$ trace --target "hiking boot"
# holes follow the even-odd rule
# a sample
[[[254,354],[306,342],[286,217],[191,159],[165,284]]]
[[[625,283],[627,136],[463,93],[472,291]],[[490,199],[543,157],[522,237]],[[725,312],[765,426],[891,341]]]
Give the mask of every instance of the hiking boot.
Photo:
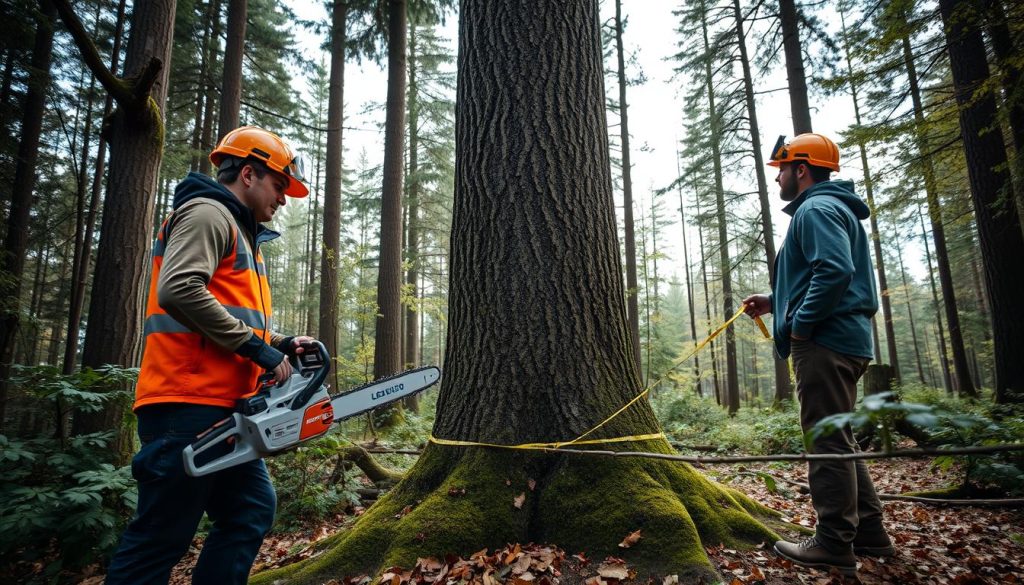
[[[786,541],[777,541],[774,546],[775,553],[799,565],[828,571],[831,567],[836,569],[845,576],[856,576],[856,559],[851,549],[839,554],[833,553],[826,549],[815,535],[798,543],[793,543]]]
[[[895,555],[896,551],[889,536],[884,531],[866,533],[858,532],[853,542],[853,551],[855,555],[860,556],[883,557],[891,557]]]

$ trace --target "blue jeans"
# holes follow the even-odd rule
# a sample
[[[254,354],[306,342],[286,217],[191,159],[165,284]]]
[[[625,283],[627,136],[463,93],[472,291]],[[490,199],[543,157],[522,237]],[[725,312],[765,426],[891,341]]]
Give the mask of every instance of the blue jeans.
[[[188,476],[184,469],[182,450],[200,433],[231,413],[230,409],[192,404],[157,404],[138,409],[138,432],[142,446],[132,461],[132,473],[138,484],[137,512],[122,536],[119,547],[108,568],[107,585],[167,584],[171,570],[187,551],[204,512],[213,524],[192,574],[192,584],[246,584],[252,564],[265,536],[272,527],[276,505],[276,496],[263,460],[253,461],[198,478]]]

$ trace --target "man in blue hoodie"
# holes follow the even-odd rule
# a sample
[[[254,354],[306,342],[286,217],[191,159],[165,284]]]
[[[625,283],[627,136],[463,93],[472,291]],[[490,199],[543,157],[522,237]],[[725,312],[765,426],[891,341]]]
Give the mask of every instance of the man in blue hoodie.
[[[751,317],[773,312],[774,347],[780,359],[793,358],[802,430],[807,431],[826,416],[853,411],[857,396],[857,384],[873,354],[870,320],[878,308],[875,280],[870,258],[868,237],[860,222],[869,216],[869,208],[854,194],[852,181],[830,181],[830,172],[839,170],[839,152],[835,144],[825,136],[806,132],[786,143],[780,138],[768,164],[779,168],[780,197],[789,203],[783,211],[793,217],[776,261],[772,295],[752,295],[743,301]],[[827,569],[833,567],[848,575],[856,574],[856,555],[890,556],[896,553],[882,523],[882,507],[863,461],[810,461],[808,479],[817,522],[815,535],[796,544],[781,540],[774,545],[776,553],[800,565]],[[813,441],[813,453],[854,453],[858,449],[849,426]]]
[[[270,370],[278,383],[290,377],[292,368],[286,356],[301,353],[310,337],[287,337],[273,331],[270,291],[260,245],[280,235],[264,226],[289,197],[302,197],[308,193],[294,152],[280,137],[257,127],[243,127],[227,133],[210,157],[218,169],[217,180],[194,172],[177,185],[171,214],[161,227],[153,251],[153,269],[146,312],[145,345],[133,409],[137,417],[141,448],[132,461],[132,473],[138,484],[137,510],[107,570],[106,585],[167,584],[171,570],[188,549],[204,513],[213,522],[192,575],[192,584],[245,584],[254,559],[275,518],[276,496],[263,460],[255,460],[201,477],[186,476],[182,456],[182,449],[217,422],[231,415],[237,400],[255,392],[259,375]]]

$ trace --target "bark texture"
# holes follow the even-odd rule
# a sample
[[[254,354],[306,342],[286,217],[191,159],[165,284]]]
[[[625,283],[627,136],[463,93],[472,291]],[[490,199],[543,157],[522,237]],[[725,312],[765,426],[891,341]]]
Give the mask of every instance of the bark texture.
[[[1003,135],[997,120],[995,97],[981,86],[989,80],[989,69],[986,60],[976,3],[958,0],[940,0],[939,5],[946,31],[948,48],[971,190],[985,272],[986,289],[993,314],[998,316],[993,322],[996,378],[995,391],[997,403],[1024,402],[1024,361],[1020,358],[1024,344],[1024,306],[1018,300],[1020,283],[1024,281],[1024,237],[1014,198]]]
[[[242,84],[242,64],[245,41],[247,10],[247,0],[229,0],[227,18],[227,31],[223,67],[223,75],[219,122],[218,127],[219,138],[239,126],[240,105]]]
[[[136,4],[132,12],[131,33],[126,52],[125,69],[128,78],[139,77],[135,87],[117,80],[134,98],[116,97],[119,106],[110,119],[111,153],[107,195],[104,206],[93,286],[103,294],[92,294],[82,360],[83,366],[96,368],[108,364],[131,366],[138,364],[148,254],[150,249],[154,203],[163,145],[164,131],[162,111],[166,94],[176,0],[153,0]],[[120,435],[112,448],[115,459],[122,463],[131,456],[131,426],[121,424],[127,413],[126,401],[116,401],[97,413],[76,415],[72,432],[76,434],[117,429]],[[110,71],[95,71],[101,78]]]
[[[810,114],[805,72],[802,59],[802,49],[799,32],[799,14],[794,0],[779,0],[780,22],[783,37],[783,43],[794,133],[796,135],[813,131]]]
[[[627,325],[608,156],[602,69],[596,0],[548,2],[464,0],[460,12],[459,82],[456,115],[456,186],[452,239],[450,322],[443,379],[433,434],[440,438],[510,444],[571,439],[591,428],[641,390]],[[768,511],[735,491],[713,484],[687,465],[622,458],[597,458],[430,444],[402,482],[315,559],[255,577],[253,583],[314,583],[398,565],[411,566],[417,557],[465,554],[514,542],[547,542],[599,558],[616,553],[644,572],[710,579],[714,575],[703,546],[727,542],[740,547],[775,537],[749,513]],[[647,402],[642,400],[594,434],[598,438],[657,432],[658,425]],[[608,444],[609,448],[671,451],[664,439]],[[625,534],[642,528],[642,544],[627,550],[617,547]],[[522,507],[512,503],[522,493]]]
[[[378,308],[374,355],[374,379],[382,378],[400,371],[402,367],[402,321],[404,314],[401,301],[402,271],[402,202],[404,162],[406,73],[407,17],[405,0],[388,0],[388,84],[386,112],[381,215],[381,235],[377,300]]]
[[[337,355],[338,301],[339,286],[338,259],[340,240],[342,171],[343,102],[347,4],[344,0],[335,0],[332,12],[331,47],[331,62],[328,95],[325,190],[324,195],[324,213],[323,244],[321,258],[321,269],[318,338],[324,343],[329,355]]]

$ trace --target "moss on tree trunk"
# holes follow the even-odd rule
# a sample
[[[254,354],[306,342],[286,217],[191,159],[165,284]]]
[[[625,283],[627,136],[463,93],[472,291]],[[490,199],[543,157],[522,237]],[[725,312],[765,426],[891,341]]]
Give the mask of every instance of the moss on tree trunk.
[[[460,10],[459,79],[456,112],[456,187],[453,218],[448,342],[433,434],[440,438],[503,444],[573,440],[599,423],[642,391],[628,329],[610,174],[597,0],[551,2],[463,0]],[[593,557],[621,556],[644,574],[713,575],[704,546],[756,544],[776,537],[752,515],[771,516],[771,512],[735,491],[712,483],[691,467],[671,462],[431,444],[397,487],[368,510],[351,530],[339,535],[314,559],[257,576],[254,583],[318,583],[343,576],[378,572],[393,565],[412,566],[418,557],[470,553],[515,542],[552,544]],[[659,426],[647,401],[642,399],[587,438],[614,438],[658,433]],[[608,444],[609,448],[670,452],[663,439]],[[644,537],[630,549],[619,548],[618,543],[638,529]]]
[[[769,518],[776,514],[737,491],[710,481],[687,464],[645,459],[570,456],[469,447],[431,446],[397,488],[371,507],[352,529],[335,537],[326,552],[310,560],[257,575],[250,582],[256,585],[273,583],[316,584],[347,575],[374,574],[394,565],[413,567],[418,557],[441,557],[452,552],[466,555],[485,547],[493,549],[515,542],[555,543],[570,552],[585,551],[588,557],[620,556],[643,574],[714,577],[714,570],[705,552],[705,546],[745,547],[778,537],[754,517]],[[671,449],[662,441],[648,441],[627,447],[667,452]],[[617,545],[634,530],[642,530],[642,538],[628,550]],[[526,494],[521,509],[515,506],[516,497]]]

